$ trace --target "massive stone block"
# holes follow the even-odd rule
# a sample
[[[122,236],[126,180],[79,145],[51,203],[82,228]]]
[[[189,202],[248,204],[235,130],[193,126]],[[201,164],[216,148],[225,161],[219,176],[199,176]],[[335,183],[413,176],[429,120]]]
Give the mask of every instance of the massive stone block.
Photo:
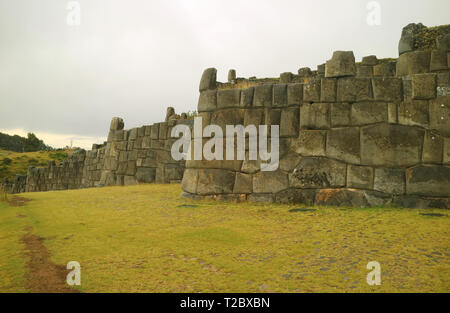
[[[374,77],[372,80],[372,85],[374,97],[375,100],[384,101],[399,101],[403,100],[402,93],[402,79],[398,78],[380,77]]]
[[[397,62],[395,61],[391,61],[387,62],[384,62],[373,66],[373,72],[374,76],[380,76],[384,77],[386,76],[390,77],[395,76],[396,72],[396,66]]]
[[[354,76],[356,73],[355,60],[354,55],[352,51],[335,51],[332,56],[331,60],[326,62],[325,71],[325,77],[335,77],[350,76]]]
[[[294,76],[293,75],[291,72],[285,72],[280,74],[280,83],[287,84],[285,83],[290,83],[293,79]]]
[[[360,163],[360,133],[359,128],[355,127],[351,127],[347,128],[341,128],[329,130],[327,134],[326,147],[326,155],[330,157],[350,163]]]
[[[124,124],[123,119],[118,117],[114,117],[111,121],[110,128],[111,131],[122,130],[123,130],[124,126]]]
[[[217,107],[217,91],[215,90],[208,90],[200,93],[198,104],[198,110],[199,112],[208,111],[212,111],[216,109]]]
[[[253,106],[258,107],[271,107],[272,105],[272,93],[273,85],[271,84],[262,84],[264,85],[259,85],[255,87],[253,103]]]
[[[307,83],[306,82],[303,86],[303,101],[308,102],[320,102],[321,82],[319,79],[313,79]]]
[[[197,193],[197,187],[199,170],[187,168],[188,169],[185,169],[181,186],[184,191],[187,192],[194,194]]]
[[[298,138],[292,139],[291,145],[293,150],[298,153],[304,156],[325,156],[325,149],[326,131],[318,130],[301,130]]]
[[[298,108],[289,108],[281,110],[280,132],[280,136],[285,137],[294,137],[298,136],[299,122],[299,112]]]
[[[361,132],[361,163],[365,165],[386,166],[390,167],[403,166],[410,166],[419,163],[421,159],[422,144],[424,131],[416,128],[392,124],[377,124],[372,126],[364,127]]]
[[[446,164],[450,164],[450,138],[444,138],[444,144],[443,163]]]
[[[296,188],[319,188],[340,187],[344,187],[346,183],[346,164],[331,159],[320,157],[303,157],[299,164],[289,176],[289,186]]]
[[[353,188],[368,189],[372,189],[373,187],[374,172],[373,168],[364,166],[347,165],[347,187]]]
[[[360,190],[350,189],[323,189],[316,192],[315,205],[336,206],[359,207],[366,207],[369,205],[365,197],[364,192]]]
[[[275,201],[278,203],[293,204],[297,204],[314,205],[316,190],[312,189],[304,189],[291,188],[278,192],[275,196]]]
[[[388,104],[383,102],[359,102],[352,105],[351,116],[352,125],[364,125],[382,122],[388,122]]]
[[[371,91],[371,79],[367,78],[356,78],[351,77],[347,78],[342,78],[338,79],[337,84],[337,102],[352,102],[368,100],[372,100]]]
[[[320,102],[335,102],[336,100],[336,89],[337,83],[336,79],[332,78],[322,78],[321,81]]]
[[[412,95],[413,99],[432,99],[436,97],[436,74],[417,74],[412,76]]]
[[[300,127],[303,129],[329,129],[330,125],[329,103],[316,103],[308,104],[310,103],[305,103],[300,106]]]
[[[283,190],[288,188],[289,184],[287,174],[280,171],[272,171],[270,172],[259,172],[253,176],[253,192],[258,193],[276,193]]]
[[[443,157],[443,150],[444,142],[442,137],[433,132],[427,131],[424,138],[424,145],[422,155],[422,161],[425,163],[442,163]]]
[[[264,124],[265,118],[265,109],[261,108],[258,109],[246,110],[245,109],[244,122],[244,126],[253,125],[257,127],[260,125]]]
[[[332,103],[331,106],[331,127],[336,127],[349,126],[351,123],[351,111],[352,107],[353,106],[348,103]]]
[[[448,68],[448,63],[447,65],[448,60],[447,55],[447,51],[433,50],[431,53],[430,71],[435,71],[444,70]]]
[[[156,169],[155,168],[151,168],[139,167],[136,172],[136,178],[138,182],[143,183],[151,183],[155,181],[156,171]]]
[[[216,81],[217,74],[217,70],[214,68],[209,68],[205,70],[204,71],[200,82],[199,91],[201,92],[205,90],[211,89],[215,89],[217,84],[217,79]]]
[[[375,170],[374,185],[374,189],[378,191],[385,192],[385,193],[397,195],[405,193],[405,174],[404,170],[400,169],[390,168],[376,168]]]
[[[450,196],[450,167],[441,165],[419,165],[414,167],[413,167],[406,170],[406,188],[407,194],[421,195],[426,196]]]
[[[216,111],[212,114],[211,119],[211,124],[214,124],[220,126],[225,133],[226,125],[243,125],[244,121],[244,110],[242,109],[224,109],[222,110]]]
[[[303,101],[303,84],[297,83],[295,84],[289,84],[287,87],[287,97],[288,105],[298,105],[302,103]]]
[[[240,103],[240,99],[241,91],[240,89],[228,89],[224,90],[218,90],[217,93],[217,108],[226,108],[239,107]]]
[[[422,100],[409,100],[399,104],[398,109],[398,121],[400,124],[412,126],[419,126],[423,127],[428,128],[429,124],[429,106],[428,101]]]
[[[277,84],[273,85],[273,106],[276,107],[282,107],[287,105],[287,85],[285,84]]]
[[[218,169],[199,169],[198,173],[197,194],[204,195],[218,194],[227,193],[233,193],[233,190],[235,178],[235,173],[230,171]]]
[[[253,104],[253,99],[255,87],[251,87],[241,91],[241,101],[240,106],[243,107],[251,107]]]
[[[430,100],[429,106],[430,118],[430,128],[436,131],[446,137],[450,137],[450,95],[445,96],[438,96],[436,99]]]
[[[396,76],[400,77],[401,76],[410,75],[429,72],[430,68],[430,62],[431,56],[430,51],[423,51],[418,50],[410,52],[400,55],[397,61]]]
[[[234,186],[233,193],[242,194],[248,194],[253,192],[253,181],[252,183],[253,178],[252,175],[243,173],[236,173],[235,181]]]

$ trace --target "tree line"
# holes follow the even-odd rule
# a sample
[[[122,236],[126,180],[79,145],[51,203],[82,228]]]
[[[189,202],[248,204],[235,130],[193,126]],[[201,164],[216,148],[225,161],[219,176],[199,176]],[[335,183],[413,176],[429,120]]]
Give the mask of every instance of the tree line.
[[[2,149],[17,152],[32,152],[46,150],[44,151],[52,150],[52,147],[45,144],[43,140],[41,140],[33,133],[28,133],[27,137],[23,137],[16,135],[11,135],[5,134],[0,132],[0,149]]]

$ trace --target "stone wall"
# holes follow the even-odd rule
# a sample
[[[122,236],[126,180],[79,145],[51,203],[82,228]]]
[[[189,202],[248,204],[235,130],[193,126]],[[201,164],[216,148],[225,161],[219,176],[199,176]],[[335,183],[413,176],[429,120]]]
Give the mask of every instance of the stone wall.
[[[203,120],[203,126],[210,124],[227,125],[280,125],[280,161],[278,171],[266,172],[260,170],[260,161],[205,161],[187,161],[182,186],[186,197],[290,203],[351,206],[379,206],[391,203],[408,207],[429,207],[450,208],[450,53],[448,35],[439,37],[438,45],[430,49],[403,49],[398,59],[380,60],[370,55],[357,64],[351,51],[336,51],[327,63],[316,70],[300,69],[298,74],[283,73],[278,80],[236,79],[236,70],[230,71],[228,84],[216,82],[216,69],[206,69],[201,79],[198,111]]]
[[[177,138],[170,138],[170,134],[173,127],[178,124],[192,125],[192,121],[183,114],[179,116],[174,113],[173,109],[169,108],[167,117],[165,122],[124,130],[124,121],[120,118],[112,118],[107,142],[103,144],[94,144],[91,151],[80,150],[68,157],[65,161],[57,164],[53,161],[45,168],[38,168],[30,167],[27,174],[25,190],[28,192],[71,189],[117,185],[129,185],[141,183],[168,183],[181,182],[185,165],[185,161],[174,161],[171,156],[170,151],[172,144]]]

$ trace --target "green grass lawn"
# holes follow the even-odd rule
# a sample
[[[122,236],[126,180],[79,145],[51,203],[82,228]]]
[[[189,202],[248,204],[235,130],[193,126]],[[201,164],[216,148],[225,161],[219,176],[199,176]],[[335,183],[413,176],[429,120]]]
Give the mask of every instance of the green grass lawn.
[[[70,261],[78,261],[81,265],[81,286],[76,288],[83,292],[450,292],[450,221],[446,210],[415,210],[392,208],[361,209],[316,207],[314,211],[289,211],[303,206],[277,205],[186,200],[180,197],[180,185],[140,185],[134,186],[21,194],[32,201],[16,208],[0,202],[0,292],[28,291],[26,278],[29,258],[21,238],[28,232],[41,237],[53,263],[64,266]],[[366,264],[374,260],[381,264],[381,286],[369,286],[366,281]],[[426,216],[421,213],[442,213],[444,216]]]

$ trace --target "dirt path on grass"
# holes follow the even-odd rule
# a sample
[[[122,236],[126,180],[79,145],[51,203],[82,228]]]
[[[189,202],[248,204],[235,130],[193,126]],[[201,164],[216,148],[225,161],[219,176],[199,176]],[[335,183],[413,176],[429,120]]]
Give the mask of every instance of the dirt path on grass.
[[[79,292],[66,284],[66,277],[69,272],[64,266],[55,264],[50,261],[50,255],[47,249],[43,244],[44,239],[31,233],[32,229],[29,227],[25,229],[28,232],[22,237],[22,241],[25,245],[28,258],[27,267],[27,273],[25,276],[25,286],[31,293],[75,293]]]

